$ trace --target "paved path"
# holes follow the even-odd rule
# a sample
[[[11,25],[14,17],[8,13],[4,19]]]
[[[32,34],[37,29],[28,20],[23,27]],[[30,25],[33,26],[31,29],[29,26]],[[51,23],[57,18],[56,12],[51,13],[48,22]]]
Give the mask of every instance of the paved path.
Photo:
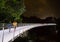
[[[19,27],[16,28],[15,35],[14,32],[14,28],[11,28],[11,31],[9,33],[9,29],[4,30],[4,38],[3,35],[3,30],[0,30],[0,42],[2,42],[2,36],[3,38],[3,42],[10,42],[8,41],[13,40],[13,37],[17,37],[20,33],[21,34],[26,31],[35,27],[42,26],[55,25],[57,24],[50,23],[52,24],[49,23],[47,24],[32,24]]]

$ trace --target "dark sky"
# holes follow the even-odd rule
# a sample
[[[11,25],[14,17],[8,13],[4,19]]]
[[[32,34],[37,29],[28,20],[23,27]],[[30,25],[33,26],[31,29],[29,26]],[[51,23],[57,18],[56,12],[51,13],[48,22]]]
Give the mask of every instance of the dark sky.
[[[54,17],[58,17],[56,18],[60,17],[60,1],[58,0],[24,0],[25,4],[26,10],[24,13],[24,16],[28,16],[27,17],[31,16],[35,16],[41,18],[45,18],[50,16]]]

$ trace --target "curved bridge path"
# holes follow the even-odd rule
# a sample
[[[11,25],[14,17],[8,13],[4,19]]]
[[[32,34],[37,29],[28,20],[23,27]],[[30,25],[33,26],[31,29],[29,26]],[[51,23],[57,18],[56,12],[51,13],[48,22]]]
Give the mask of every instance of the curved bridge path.
[[[19,35],[23,34],[22,33],[35,27],[42,26],[55,25],[57,24],[53,23],[47,23],[41,24],[35,23],[37,24],[33,23],[35,24],[32,23],[32,24],[27,23],[27,25],[17,27],[15,32],[14,33],[14,28],[11,28],[11,31],[9,33],[9,29],[5,29],[4,32],[4,36],[3,34],[3,30],[0,30],[0,42],[9,42],[11,39],[12,41],[16,38],[20,36]]]

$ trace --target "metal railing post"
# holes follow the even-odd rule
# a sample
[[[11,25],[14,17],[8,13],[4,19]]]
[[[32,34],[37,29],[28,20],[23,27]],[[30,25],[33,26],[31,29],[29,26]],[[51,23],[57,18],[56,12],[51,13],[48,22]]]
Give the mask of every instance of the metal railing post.
[[[4,41],[4,22],[3,24],[3,33],[2,38],[2,42]]]

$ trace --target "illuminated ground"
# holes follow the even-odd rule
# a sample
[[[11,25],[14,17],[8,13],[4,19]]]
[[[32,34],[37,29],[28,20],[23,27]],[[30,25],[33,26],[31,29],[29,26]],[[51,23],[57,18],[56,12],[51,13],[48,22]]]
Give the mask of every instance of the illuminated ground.
[[[13,37],[15,38],[24,32],[35,27],[38,27],[39,26],[57,25],[52,23],[49,23],[47,24],[45,23],[45,24],[28,24],[29,25],[21,26],[21,27],[18,27],[16,28],[15,34],[14,34],[14,28],[11,29],[11,31],[9,32],[9,29],[4,30],[4,38],[3,38],[3,42],[9,42],[10,40],[13,40]],[[3,30],[0,30],[0,42],[2,42],[2,37],[3,37]],[[13,36],[14,35],[14,36]]]

